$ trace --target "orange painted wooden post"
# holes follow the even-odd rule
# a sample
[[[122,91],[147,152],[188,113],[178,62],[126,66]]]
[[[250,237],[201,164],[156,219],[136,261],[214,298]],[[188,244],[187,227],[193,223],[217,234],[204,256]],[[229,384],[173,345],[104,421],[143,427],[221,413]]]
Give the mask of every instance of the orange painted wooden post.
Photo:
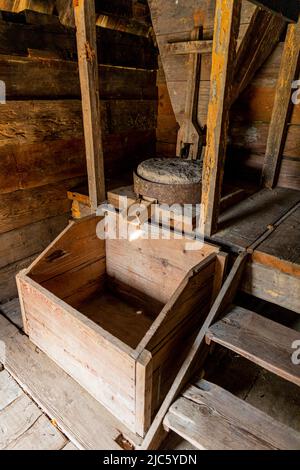
[[[205,225],[204,229],[207,236],[212,235],[217,229],[217,223],[218,219],[227,143],[227,137],[229,121],[229,115],[232,92],[232,86],[236,53],[236,47],[239,30],[241,6],[241,0],[217,0],[215,17],[212,64],[210,97],[207,122],[207,146],[204,160],[203,179],[202,202],[204,206],[204,221]]]
[[[95,4],[94,0],[74,0],[74,6],[79,68],[82,99],[83,119],[86,151],[86,155],[88,176],[89,194],[91,206],[91,211],[94,212],[99,204],[105,200],[105,187],[103,153],[101,123],[100,112],[99,89],[97,49]]]

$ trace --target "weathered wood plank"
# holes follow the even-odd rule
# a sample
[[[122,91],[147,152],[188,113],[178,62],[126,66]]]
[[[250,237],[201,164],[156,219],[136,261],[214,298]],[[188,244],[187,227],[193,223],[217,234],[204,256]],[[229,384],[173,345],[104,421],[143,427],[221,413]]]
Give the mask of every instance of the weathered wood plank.
[[[300,201],[300,192],[283,188],[277,188],[272,191],[264,189],[252,195],[243,201],[225,211],[220,217],[219,222],[220,229],[217,234],[212,237],[215,242],[223,242],[235,248],[247,248],[259,238],[263,232],[267,231],[268,227],[276,222]]]
[[[42,415],[37,420],[32,426],[19,437],[5,447],[5,450],[45,450],[50,451],[61,450],[66,444],[67,440],[59,430],[54,427],[54,426],[46,416]]]
[[[22,389],[19,386],[6,370],[2,370],[0,373],[0,412],[3,410],[21,396],[23,393]]]
[[[97,48],[95,6],[93,0],[79,0],[74,6],[79,68],[82,101],[83,119],[85,140],[89,193],[92,213],[96,210],[100,203],[105,200],[105,186],[102,129],[99,96],[99,84],[98,71]]]
[[[300,386],[300,371],[298,366],[292,363],[292,355],[294,351],[292,348],[294,342],[300,338],[300,333],[263,317],[243,308],[234,306],[222,320],[210,327],[206,335],[206,340],[209,345],[212,342],[219,344],[254,362],[275,374]]]
[[[207,137],[207,146],[204,161],[202,189],[202,202],[204,209],[205,234],[209,236],[213,234],[217,228],[220,201],[227,144],[227,132],[228,132],[232,82],[236,55],[236,48],[240,19],[241,4],[240,0],[230,0],[225,2],[221,0],[217,0],[216,6],[211,79],[211,88],[207,124],[208,128]]]
[[[63,214],[54,217],[39,221],[5,233],[0,234],[0,268],[12,264],[39,253],[47,247],[53,240],[67,225],[70,217],[69,214]]]
[[[284,273],[277,269],[258,263],[252,261],[246,266],[245,275],[241,287],[242,290],[249,294],[267,301],[281,306],[287,309],[300,313],[300,304],[299,300],[300,290],[300,286],[299,277],[295,277],[294,275]]]
[[[6,343],[6,357],[1,356],[0,361],[4,363],[6,368],[25,390],[51,418],[56,420],[60,428],[80,449],[101,450],[120,450],[120,446],[116,442],[117,437],[122,434],[134,444],[138,444],[139,440],[120,422],[115,418],[73,379],[33,345],[26,336],[20,334],[16,328],[0,315],[0,339]],[[1,349],[0,354],[4,353]]]
[[[277,183],[281,160],[286,140],[287,132],[287,125],[290,120],[291,113],[293,108],[293,104],[291,99],[292,91],[292,83],[295,78],[298,70],[300,54],[299,50],[300,32],[300,20],[297,25],[289,25],[284,47],[276,90],[274,103],[270,125],[262,176],[262,183],[269,188],[273,188]]]
[[[17,439],[35,423],[42,413],[27,395],[23,394],[20,397],[0,412],[0,449],[2,450]]]
[[[56,99],[61,98],[80,98],[80,86],[78,68],[78,63],[74,61],[43,59],[43,60],[31,57],[18,57],[14,56],[0,55],[1,78],[6,84],[6,95],[9,100],[18,99],[27,97],[31,99],[45,98],[55,97]],[[99,65],[99,77],[101,77],[100,99],[156,99],[155,71],[104,65]],[[135,87],[131,86],[133,79],[135,83]],[[64,80],[67,73],[68,81]],[[24,81],[24,75],[29,80]]]
[[[214,450],[272,450],[277,449],[294,450],[299,449],[300,439],[300,433],[284,425],[218,386],[203,380],[194,386],[190,386],[172,406],[164,421],[165,425],[181,435],[199,449]]]
[[[199,360],[199,353],[204,344],[205,333],[212,323],[225,308],[232,302],[238,288],[248,254],[242,252],[237,259],[234,265],[222,287],[222,288],[193,343],[173,383],[153,421],[151,426],[142,444],[141,449],[145,450],[158,448],[165,436],[162,427],[162,423],[167,412],[172,403],[188,379],[189,373],[194,366],[197,359]],[[202,350],[201,362],[205,359],[206,355]],[[202,364],[198,362],[198,368]]]

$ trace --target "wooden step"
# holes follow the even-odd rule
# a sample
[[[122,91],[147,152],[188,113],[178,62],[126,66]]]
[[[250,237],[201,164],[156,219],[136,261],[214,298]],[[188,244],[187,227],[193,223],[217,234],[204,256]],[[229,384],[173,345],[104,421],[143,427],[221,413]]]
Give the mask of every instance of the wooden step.
[[[233,351],[283,378],[300,386],[300,365],[293,364],[292,357],[296,351],[293,347],[293,343],[300,340],[300,333],[243,308],[234,306],[229,313],[222,320],[210,327],[206,335],[206,340],[208,344],[215,342]]]
[[[187,389],[182,395],[170,408],[164,420],[164,425],[166,429],[174,431],[198,449],[203,450],[293,450],[300,449],[300,433],[275,420],[268,415],[216,385],[202,380]]]

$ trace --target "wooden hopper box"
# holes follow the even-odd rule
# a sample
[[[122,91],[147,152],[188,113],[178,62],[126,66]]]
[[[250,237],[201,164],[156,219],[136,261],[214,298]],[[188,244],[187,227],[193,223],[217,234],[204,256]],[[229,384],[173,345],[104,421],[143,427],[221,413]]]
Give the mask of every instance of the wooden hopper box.
[[[142,239],[131,242],[127,240],[99,240],[96,235],[96,227],[100,219],[95,217],[89,217],[76,222],[72,222],[29,268],[18,274],[17,280],[25,330],[33,343],[46,353],[132,431],[144,437],[154,415],[166,394],[179,368],[184,353],[208,312],[214,296],[222,281],[225,259],[216,247],[206,243],[200,251],[185,251],[186,240],[148,240]]]

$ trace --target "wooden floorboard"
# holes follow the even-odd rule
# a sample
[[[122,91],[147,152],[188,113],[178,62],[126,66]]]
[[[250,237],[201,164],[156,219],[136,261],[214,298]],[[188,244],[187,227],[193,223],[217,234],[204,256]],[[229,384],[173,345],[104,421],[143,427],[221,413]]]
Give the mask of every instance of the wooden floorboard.
[[[213,242],[218,242],[237,250],[241,249],[245,249],[252,245],[268,228],[276,222],[300,201],[300,191],[293,190],[282,188],[277,188],[273,190],[264,189],[252,195],[246,199],[225,211],[219,218],[219,230],[212,238]]]
[[[113,416],[98,402],[89,395],[84,389],[30,342],[28,338],[23,334],[10,322],[4,316],[0,315],[0,343],[5,346],[0,348],[0,362],[4,363],[5,368],[14,378],[22,388],[39,406],[50,418],[55,420],[58,426],[69,439],[80,449],[103,450],[122,450],[116,441],[121,435],[137,446],[142,442]]]
[[[30,397],[28,397],[17,383],[5,369],[0,372],[0,450],[60,450],[66,446],[68,442],[67,438],[51,423],[50,419],[46,417]]]
[[[166,427],[176,432],[199,449],[214,450],[258,450],[287,449],[291,450],[300,448],[300,433],[280,423],[269,416],[228,392],[224,389],[207,381],[202,380],[194,385],[190,386],[172,406],[165,418],[164,423]]]
[[[300,386],[300,366],[292,363],[292,356],[294,352],[293,343],[300,340],[300,333],[263,317],[255,313],[240,307],[233,307],[229,313],[220,321],[210,327],[206,336],[208,343],[213,342],[221,345],[233,351],[285,379]]]

